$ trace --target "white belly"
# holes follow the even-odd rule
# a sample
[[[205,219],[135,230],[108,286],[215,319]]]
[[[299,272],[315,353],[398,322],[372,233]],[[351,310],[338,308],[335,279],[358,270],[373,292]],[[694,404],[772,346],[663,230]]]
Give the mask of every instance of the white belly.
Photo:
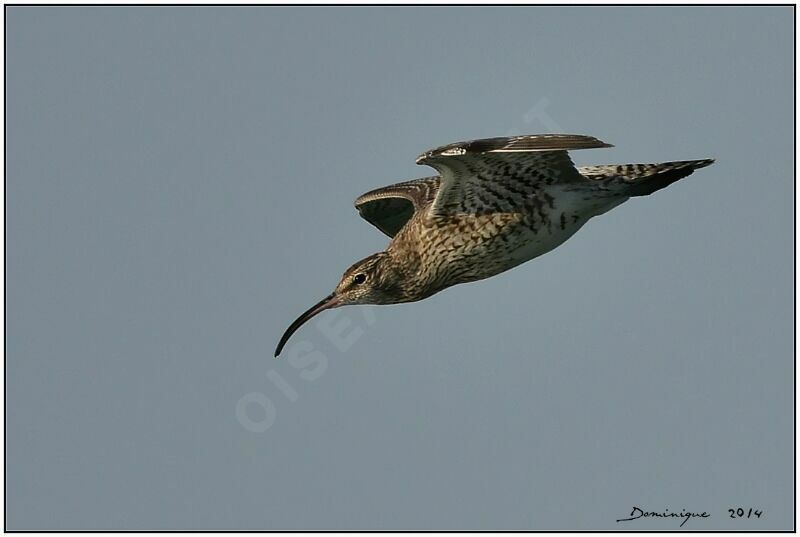
[[[587,204],[579,194],[561,194],[558,199],[559,203],[550,216],[551,225],[546,229],[541,229],[537,234],[532,231],[518,238],[520,246],[510,252],[510,256],[515,262],[514,266],[525,262],[547,253],[562,244],[581,228],[590,218],[602,214],[624,202],[627,198],[613,200],[604,200],[599,204]],[[562,226],[561,214],[565,214]]]
[[[549,233],[545,232],[536,234],[531,233],[525,236],[525,240],[520,240],[520,246],[510,252],[510,256],[516,263],[512,266],[528,261],[544,254],[552,250],[563,243],[582,227],[586,220],[583,220],[574,225],[566,226],[564,230],[559,229]]]

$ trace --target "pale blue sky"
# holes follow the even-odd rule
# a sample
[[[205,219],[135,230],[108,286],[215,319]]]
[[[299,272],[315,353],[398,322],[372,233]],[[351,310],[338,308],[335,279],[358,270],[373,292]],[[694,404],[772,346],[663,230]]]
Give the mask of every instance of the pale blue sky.
[[[253,8],[9,8],[7,13],[7,399],[7,529],[677,529],[674,519],[615,523],[633,508],[709,511],[711,518],[690,521],[684,529],[791,529],[793,521],[793,9],[788,7]],[[648,198],[636,199],[591,222],[558,250],[493,279],[453,288],[418,304],[331,312],[298,332],[286,352],[318,352],[307,365],[271,358],[277,339],[299,313],[331,291],[346,266],[386,246],[386,238],[358,217],[351,200],[369,189],[429,174],[413,158],[430,147],[465,139],[554,130],[597,136],[617,147],[575,153],[577,164],[644,162],[714,157],[718,163]],[[733,520],[726,510],[738,507],[763,509],[762,519]]]

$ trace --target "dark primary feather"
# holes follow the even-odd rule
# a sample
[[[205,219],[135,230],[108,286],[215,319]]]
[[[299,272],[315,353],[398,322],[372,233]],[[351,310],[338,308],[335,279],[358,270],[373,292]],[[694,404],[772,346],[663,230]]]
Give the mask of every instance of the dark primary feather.
[[[435,176],[395,184],[367,192],[355,200],[355,206],[362,217],[390,237],[394,237],[413,215],[418,210],[425,210],[435,197],[439,186],[440,179]]]
[[[551,184],[580,182],[585,180],[576,170],[568,155],[567,150],[612,147],[594,137],[580,135],[548,134],[485,139],[454,143],[431,150],[419,156],[416,163],[433,166],[441,175],[442,182],[437,196],[430,210],[432,215],[463,214],[482,214],[496,212],[512,212]]]
[[[425,164],[429,158],[439,156],[452,156],[470,153],[509,152],[550,151],[557,150],[570,150],[614,147],[594,137],[582,135],[560,134],[544,134],[542,135],[528,135],[509,137],[499,137],[482,139],[451,143],[428,151],[419,156],[416,160],[417,164]]]

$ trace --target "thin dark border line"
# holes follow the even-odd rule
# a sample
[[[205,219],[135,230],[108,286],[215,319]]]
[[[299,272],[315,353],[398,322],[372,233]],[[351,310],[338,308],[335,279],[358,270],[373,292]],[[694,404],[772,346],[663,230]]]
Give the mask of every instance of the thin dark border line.
[[[4,351],[3,358],[4,380],[4,414],[3,418],[4,440],[3,482],[4,490],[4,533],[250,533],[477,533],[627,533],[619,530],[390,530],[86,530],[10,530],[6,527],[7,513],[7,452],[6,448],[7,428],[7,361],[7,301],[6,297],[7,283],[7,119],[7,23],[8,7],[216,7],[336,7],[340,6],[363,7],[401,6],[424,7],[476,6],[481,7],[678,7],[793,7],[793,35],[794,49],[793,53],[794,95],[793,111],[794,141],[794,175],[797,179],[797,68],[796,64],[797,36],[796,32],[797,20],[796,4],[574,4],[334,4],[116,4],[6,4],[4,6],[4,104],[4,178],[3,182],[4,202],[4,242],[3,246],[4,284]],[[797,318],[797,234],[797,211],[796,196],[797,184],[795,180],[793,203],[793,271],[794,331],[793,338],[795,359],[793,365],[794,436],[793,441],[794,453],[793,468],[794,486],[793,503],[796,507],[797,475],[797,422],[796,418],[797,398],[796,372],[797,340],[796,322]],[[796,533],[797,523],[797,511],[795,507],[792,530],[635,530],[647,533],[720,533],[731,534],[764,533],[769,534]]]
[[[3,439],[4,449],[3,472],[4,503],[3,510],[3,531],[8,531],[6,526],[7,514],[8,493],[6,476],[7,476],[7,404],[7,337],[7,260],[7,207],[6,203],[7,197],[7,101],[7,88],[6,84],[7,74],[7,15],[8,11],[4,9],[3,23],[4,27],[4,79],[3,83],[4,89],[4,146],[3,150],[4,160],[3,188],[4,194],[4,232],[3,249],[4,281],[3,285],[4,293],[4,323],[3,338],[4,348],[3,357],[4,383],[3,390],[4,408],[3,423],[4,435]]]
[[[182,4],[168,3],[156,4],[136,3],[114,4],[63,4],[54,3],[42,4],[20,3],[5,3],[4,7],[386,7],[509,7],[651,7],[797,7],[792,3],[781,3],[759,4],[755,3],[697,4],[690,3],[660,4],[633,3],[629,4],[618,3],[598,4],[579,3],[563,4],[544,3],[540,4],[502,4],[480,3],[468,4],[464,3],[444,4],[419,4],[411,3],[407,4],[395,3],[380,4],[368,3],[363,4],[349,3],[327,4],[315,3],[293,4],[285,3],[263,4],[245,4],[241,3],[221,4]]]
[[[797,406],[797,332],[796,328],[797,318],[797,288],[796,284],[797,276],[797,205],[796,200],[797,192],[797,107],[797,12],[796,6],[793,10],[793,44],[794,48],[793,55],[794,64],[793,68],[794,92],[793,118],[794,132],[794,153],[794,167],[795,187],[793,207],[793,272],[795,280],[794,287],[794,332],[793,389],[794,395],[793,399],[794,405],[793,409],[794,425],[793,448],[794,453],[793,470],[794,483],[793,500],[795,507],[793,524],[795,533],[797,529],[797,420],[796,412]]]

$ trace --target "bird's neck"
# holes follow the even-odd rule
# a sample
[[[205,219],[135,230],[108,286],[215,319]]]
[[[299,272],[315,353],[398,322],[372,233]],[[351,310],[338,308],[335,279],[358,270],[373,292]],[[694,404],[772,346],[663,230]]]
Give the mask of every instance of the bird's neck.
[[[421,300],[430,296],[442,289],[438,284],[438,280],[432,277],[426,269],[421,257],[417,251],[412,249],[394,249],[390,248],[385,252],[388,254],[384,264],[392,275],[392,279],[398,283],[398,295],[403,297],[402,302],[411,302]]]

